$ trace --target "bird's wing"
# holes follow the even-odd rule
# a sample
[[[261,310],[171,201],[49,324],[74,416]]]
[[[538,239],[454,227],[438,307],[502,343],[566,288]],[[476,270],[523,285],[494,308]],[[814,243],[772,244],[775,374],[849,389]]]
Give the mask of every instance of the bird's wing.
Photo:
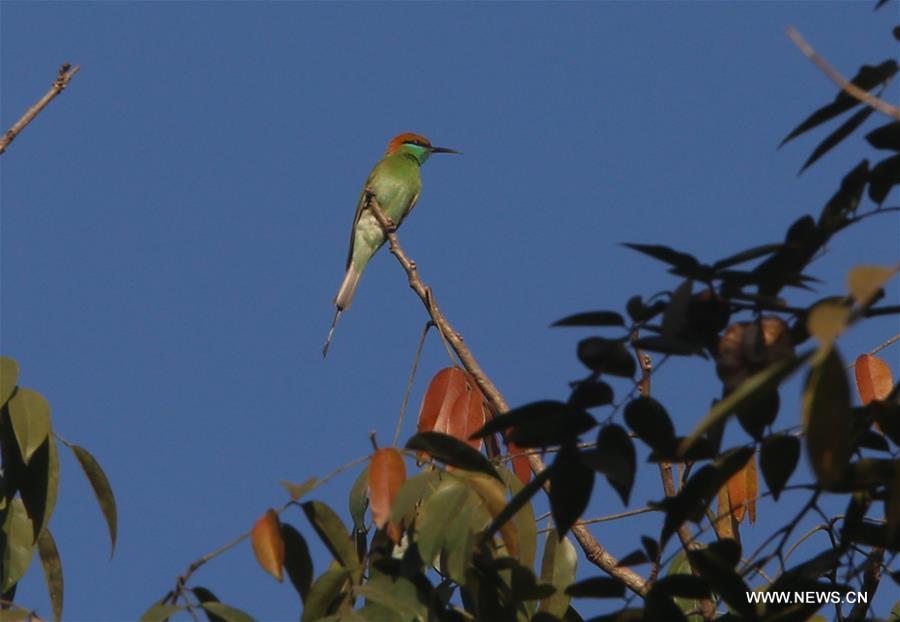
[[[366,196],[366,190],[369,184],[370,176],[360,195],[351,229],[350,240],[346,264],[346,268],[349,268],[352,262],[355,240],[356,228],[364,208],[364,204]]]
[[[412,197],[409,208],[406,213],[407,217],[412,211],[416,205],[419,198],[420,192],[421,191],[419,191]]]

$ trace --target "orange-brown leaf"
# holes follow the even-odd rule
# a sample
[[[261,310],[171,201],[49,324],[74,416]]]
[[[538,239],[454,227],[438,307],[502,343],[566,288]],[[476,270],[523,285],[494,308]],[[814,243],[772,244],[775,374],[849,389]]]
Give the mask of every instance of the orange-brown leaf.
[[[523,484],[526,484],[530,481],[532,473],[528,459],[524,453],[526,450],[518,446],[514,442],[507,441],[507,447],[509,455],[511,459],[513,470],[516,475]]]
[[[729,501],[734,513],[735,520],[740,524],[747,513],[751,523],[755,523],[756,517],[756,501],[758,494],[758,478],[755,460],[749,460],[746,465],[731,478],[727,484]]]
[[[447,417],[457,398],[466,391],[466,374],[457,368],[445,368],[437,373],[432,379],[425,394],[419,414],[417,426],[417,432],[441,431],[435,428],[441,414],[445,412]]]
[[[382,448],[375,451],[370,464],[368,474],[369,479],[368,494],[374,523],[380,529],[384,529],[388,523],[392,506],[398,490],[406,480],[406,467],[401,453],[393,448]],[[388,533],[395,542],[400,540],[401,531],[397,525],[393,525],[388,529]]]
[[[251,542],[254,553],[258,562],[262,568],[280,582],[283,580],[283,571],[285,555],[285,545],[281,535],[280,522],[278,515],[273,509],[269,509],[254,525],[251,532]]]
[[[883,400],[889,395],[893,387],[892,371],[885,361],[879,357],[867,354],[862,354],[855,361],[855,373],[857,387],[863,406],[874,400]]]
[[[467,443],[479,452],[483,445],[483,439],[469,439],[471,435],[484,426],[485,422],[485,415],[482,403],[482,397],[480,391],[469,389],[457,398],[450,413],[447,423],[446,433]]]

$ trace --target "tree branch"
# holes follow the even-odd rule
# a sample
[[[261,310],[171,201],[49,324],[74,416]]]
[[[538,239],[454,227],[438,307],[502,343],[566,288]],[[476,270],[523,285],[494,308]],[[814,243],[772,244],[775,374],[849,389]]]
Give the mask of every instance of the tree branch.
[[[809,45],[796,29],[790,26],[787,30],[787,34],[804,55],[814,63],[834,82],[847,94],[861,102],[890,117],[900,120],[900,109],[878,98],[849,82]]]
[[[472,375],[495,412],[501,415],[510,409],[501,393],[482,369],[464,342],[462,336],[453,328],[436,303],[431,290],[420,279],[415,262],[410,259],[400,246],[396,233],[396,226],[386,217],[372,192],[367,188],[367,206],[383,228],[389,242],[390,252],[397,258],[407,275],[410,288],[418,295],[435,326],[453,350],[466,370]],[[627,588],[640,595],[646,594],[648,587],[645,579],[629,568],[618,566],[618,559],[608,552],[593,536],[584,525],[576,524],[571,530],[588,560],[612,576],[620,580]],[[546,468],[540,456],[536,454],[529,454],[528,459],[533,473],[538,474]]]
[[[68,63],[64,63],[60,68],[56,79],[49,91],[20,118],[0,139],[0,156],[4,153],[9,145],[18,135],[47,105],[67,87],[71,79],[80,69],[79,65],[73,66]]]

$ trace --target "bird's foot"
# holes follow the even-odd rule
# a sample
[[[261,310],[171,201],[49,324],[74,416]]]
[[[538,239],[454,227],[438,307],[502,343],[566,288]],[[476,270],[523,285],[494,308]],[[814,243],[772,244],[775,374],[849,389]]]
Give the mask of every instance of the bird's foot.
[[[385,221],[384,226],[385,230],[388,234],[392,234],[396,233],[398,226],[394,221],[385,215]]]

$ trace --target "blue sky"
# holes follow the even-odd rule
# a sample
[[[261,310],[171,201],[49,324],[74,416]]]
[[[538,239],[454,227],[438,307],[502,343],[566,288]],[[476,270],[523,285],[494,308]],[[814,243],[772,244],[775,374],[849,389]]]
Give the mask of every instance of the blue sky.
[[[52,523],[66,572],[67,620],[132,620],[169,589],[191,561],[231,539],[285,497],[277,482],[321,475],[368,452],[370,430],[389,443],[425,314],[393,259],[383,252],[368,267],[353,308],[343,318],[327,361],[320,354],[344,265],[348,232],[360,186],[392,135],[412,130],[466,154],[431,158],[423,172],[425,190],[399,236],[444,310],[511,404],[566,396],[566,383],[583,374],[573,346],[590,332],[547,328],[552,321],[576,311],[622,307],[627,297],[676,287],[661,265],[620,246],[620,242],[665,243],[711,261],[737,249],[780,240],[790,221],[820,209],[844,174],[863,157],[878,157],[857,136],[798,178],[796,173],[822,134],[774,149],[789,129],[834,95],[834,86],[787,40],[783,29],[792,23],[845,75],[897,52],[890,35],[896,8],[873,12],[870,3],[81,3],[1,3],[0,125],[5,129],[47,89],[62,61],[83,66],[68,90],[23,133],[2,159],[2,298],[0,302],[2,351],[21,363],[21,382],[49,398],[57,431],[92,450],[110,476],[120,507],[120,542],[113,561],[90,489],[69,454],[63,457],[60,502]],[[245,545],[199,571],[194,580],[261,619],[296,619],[299,604],[293,590],[264,576]],[[840,291],[851,264],[896,262],[899,220],[893,215],[868,220],[835,240],[811,272],[825,281],[820,294]],[[685,434],[719,392],[711,364],[671,361],[654,381],[654,391]],[[597,527],[596,536],[619,556],[637,547],[639,533],[657,533],[657,518]],[[403,437],[410,435],[427,379],[448,363],[441,345],[432,339],[425,348]],[[899,330],[893,317],[854,330],[841,342],[848,357],[873,348]],[[41,573],[35,565],[16,598],[49,614]],[[353,471],[317,493],[344,514]],[[620,500],[599,483],[589,515],[621,511]],[[631,498],[636,508],[663,493],[649,469]],[[785,394],[781,426],[797,422],[796,383]],[[287,517],[314,541],[298,512]],[[883,353],[897,373],[897,348]]]

